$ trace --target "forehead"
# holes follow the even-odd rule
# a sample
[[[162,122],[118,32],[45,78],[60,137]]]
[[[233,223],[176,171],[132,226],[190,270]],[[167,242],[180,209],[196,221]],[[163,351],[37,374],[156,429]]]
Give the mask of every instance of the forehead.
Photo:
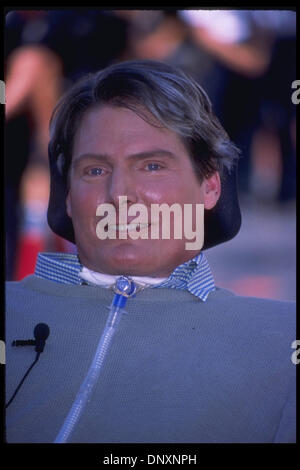
[[[153,147],[159,147],[172,152],[187,155],[187,150],[181,138],[176,132],[166,128],[147,110],[141,109],[142,117],[132,110],[122,107],[103,105],[92,108],[85,113],[80,123],[74,139],[73,148],[73,159],[83,152],[98,152],[116,155],[124,153],[137,153],[143,151],[151,151]]]

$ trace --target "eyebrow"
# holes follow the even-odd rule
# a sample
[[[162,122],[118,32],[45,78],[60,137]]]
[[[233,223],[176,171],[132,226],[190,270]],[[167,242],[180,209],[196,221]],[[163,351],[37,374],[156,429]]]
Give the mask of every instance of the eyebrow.
[[[141,160],[155,157],[160,156],[168,158],[175,160],[179,160],[179,157],[170,151],[163,149],[154,149],[156,150],[147,151],[129,155],[126,158],[130,160]],[[96,154],[88,153],[86,154],[82,154],[72,161],[74,169],[77,168],[82,161],[90,159],[94,159],[100,161],[106,161],[108,162],[112,160],[111,156],[104,154]]]

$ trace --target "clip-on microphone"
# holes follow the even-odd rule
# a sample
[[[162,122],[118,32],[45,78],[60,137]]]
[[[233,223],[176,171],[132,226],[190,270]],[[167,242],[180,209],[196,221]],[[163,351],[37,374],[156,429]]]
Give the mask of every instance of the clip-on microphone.
[[[48,325],[44,323],[40,323],[35,326],[34,330],[34,334],[35,340],[15,340],[12,342],[12,346],[18,346],[35,345],[36,357],[34,361],[26,372],[11,398],[6,405],[5,408],[9,406],[15,397],[21,386],[31,370],[38,360],[41,353],[44,349],[45,343],[50,333],[50,330]]]

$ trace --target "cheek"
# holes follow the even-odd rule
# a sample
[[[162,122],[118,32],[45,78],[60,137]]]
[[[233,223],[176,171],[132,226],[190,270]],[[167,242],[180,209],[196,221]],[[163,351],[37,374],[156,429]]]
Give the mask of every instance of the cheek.
[[[152,200],[156,199],[156,201],[161,203],[166,202],[170,204],[174,203],[185,204],[189,204],[193,203],[202,204],[204,203],[204,193],[203,189],[197,184],[193,184],[193,182],[188,183],[177,180],[172,182],[172,184],[167,184],[155,190],[152,195]]]
[[[182,191],[182,195],[183,193],[188,201],[192,203],[199,204],[204,204],[205,196],[205,190],[204,186],[200,182],[191,180],[190,184],[186,184]]]
[[[103,198],[99,192],[98,188],[91,186],[93,185],[88,186],[84,184],[76,184],[71,188],[70,193],[70,201],[73,217],[75,213],[82,216],[87,216],[96,215],[96,210],[98,205],[103,202]]]
[[[139,187],[139,193],[143,195],[142,198],[146,203],[151,204],[151,203],[156,204],[181,202],[187,190],[181,183],[177,178],[167,179],[156,179],[155,181],[153,177],[153,181],[149,182],[149,181],[143,182],[145,183]]]
[[[163,188],[156,186],[156,187],[152,189],[147,188],[147,189],[143,188],[143,200],[144,200],[146,204],[159,204],[165,202],[167,202],[173,200],[172,193],[172,191],[168,191],[165,187]]]

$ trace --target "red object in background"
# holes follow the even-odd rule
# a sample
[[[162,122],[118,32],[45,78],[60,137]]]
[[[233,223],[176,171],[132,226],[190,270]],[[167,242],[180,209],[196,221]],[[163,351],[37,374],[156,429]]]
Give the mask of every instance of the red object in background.
[[[36,234],[28,234],[30,233],[21,235],[19,243],[16,269],[15,278],[16,281],[23,279],[24,277],[34,273],[35,270],[36,260],[39,252],[45,251],[45,239],[42,235]]]
[[[39,252],[51,251],[58,252],[74,253],[74,247],[64,239],[52,233],[46,235],[36,232],[23,233],[20,237],[18,248],[17,263],[14,280],[18,281],[29,275],[34,273],[37,257]],[[49,242],[51,242],[51,247],[49,251]]]

